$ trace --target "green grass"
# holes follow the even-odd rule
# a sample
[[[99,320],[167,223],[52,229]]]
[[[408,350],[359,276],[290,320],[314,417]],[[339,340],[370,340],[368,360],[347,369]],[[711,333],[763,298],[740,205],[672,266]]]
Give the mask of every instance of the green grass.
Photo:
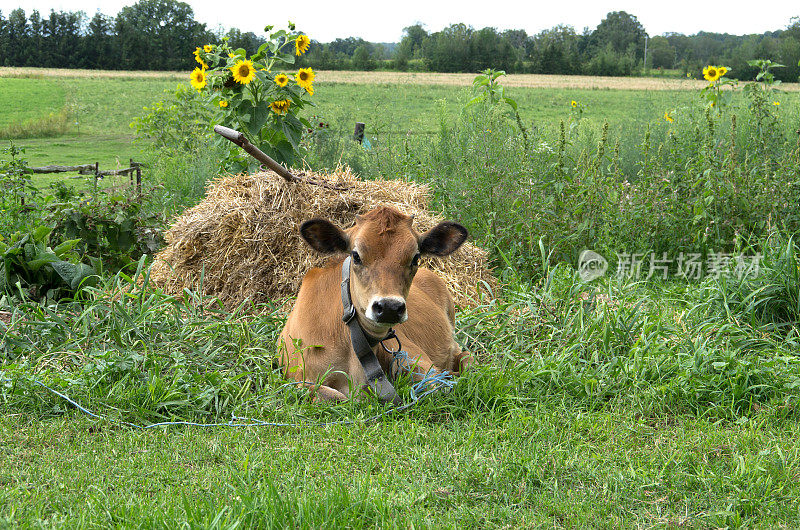
[[[51,113],[58,112],[65,107],[67,100],[67,90],[60,81],[49,79],[24,79],[0,77],[0,108],[4,109],[0,116],[0,131],[11,125],[41,118]]]
[[[381,407],[368,401],[331,405],[311,405],[286,385],[275,367],[272,346],[285,313],[271,306],[256,314],[209,311],[153,292],[115,298],[111,280],[78,306],[64,305],[54,311],[31,305],[17,305],[11,328],[3,333],[6,361],[2,371],[0,433],[4,442],[0,454],[0,519],[12,525],[100,526],[301,527],[492,527],[796,526],[799,522],[797,391],[793,364],[771,367],[773,378],[752,381],[734,403],[735,380],[722,365],[725,354],[737,359],[745,377],[757,377],[756,365],[789,354],[789,344],[765,351],[731,343],[729,334],[710,333],[706,324],[727,325],[724,313],[683,316],[677,326],[675,315],[697,303],[696,295],[679,284],[627,285],[612,281],[589,288],[561,267],[534,293],[508,291],[511,302],[460,313],[459,334],[480,356],[481,365],[464,376],[449,394],[430,397],[405,414],[364,422]],[[233,428],[167,427],[144,431],[89,419],[32,381],[33,376],[108,417],[141,423],[169,420],[227,421],[232,414],[284,422],[352,421],[349,425]],[[685,368],[681,348],[671,355],[665,344],[704,344]],[[582,303],[580,291],[608,300]]]
[[[319,114],[343,134],[352,133],[353,124],[357,121],[365,122],[368,136],[434,134],[439,131],[439,102],[444,101],[445,114],[454,116],[467,99],[467,91],[446,86],[406,85],[400,91],[397,85],[382,84],[369,86],[338,84],[321,85],[313,98],[319,107],[310,112]],[[584,110],[582,115],[592,126],[599,127],[607,120],[617,129],[635,129],[662,120],[664,111],[699,103],[697,94],[687,91],[580,90],[512,88],[507,90],[519,106],[521,117],[526,125],[536,127],[552,127],[572,115],[571,101],[576,100]],[[796,101],[794,94],[785,96]]]
[[[130,144],[134,132],[129,127],[132,120],[144,113],[143,107],[150,106],[179,84],[175,80],[142,78],[110,79],[83,77],[42,78],[0,78],[0,98],[7,98],[6,110],[0,118],[0,127],[42,117],[68,108],[74,121],[72,131],[58,138],[40,139],[18,138],[18,144],[32,147],[30,154],[31,166],[99,160],[103,167],[114,167],[117,158],[124,160],[139,155],[138,146]],[[355,121],[366,122],[368,135],[388,135],[396,137],[436,133],[439,129],[439,102],[443,100],[448,115],[454,115],[463,102],[464,92],[449,86],[393,85],[386,84],[360,85],[321,83],[313,99],[318,106],[309,112],[321,116],[341,135],[351,134]],[[508,92],[519,103],[522,119],[527,125],[553,127],[571,114],[570,101],[577,100],[583,108],[583,116],[591,126],[600,127],[604,121],[621,130],[635,129],[661,121],[665,111],[699,103],[697,95],[689,91],[659,91],[536,89],[514,88]],[[798,100],[797,93],[779,95],[787,114],[791,114]],[[23,99],[34,106],[20,106],[16,102]]]
[[[624,412],[580,413],[544,406],[528,413],[498,414],[486,413],[459,420],[432,420],[425,412],[373,425],[322,429],[167,429],[145,432],[116,429],[73,417],[40,422],[34,418],[16,416],[0,418],[0,431],[5,441],[0,457],[1,517],[12,524],[78,527],[233,527],[315,528],[324,527],[393,527],[572,528],[661,526],[698,528],[746,525],[769,527],[797,523],[799,458],[795,440],[799,433],[796,423],[777,427],[767,417],[742,425],[717,425],[688,418],[671,419],[668,425],[640,420]]]
[[[0,78],[0,98],[8,98],[10,102],[2,107],[14,111],[3,113],[1,125],[19,124],[60,112],[63,107],[69,109],[71,125],[69,132],[54,138],[17,138],[14,142],[29,149],[27,154],[31,166],[56,165],[66,165],[99,161],[102,169],[117,169],[119,160],[124,168],[129,158],[141,157],[141,148],[133,143],[133,132],[129,125],[133,119],[143,113],[143,108],[161,97],[164,90],[174,89],[177,84],[174,80],[130,79],[117,79],[111,80],[78,77],[70,78],[33,79]],[[17,102],[21,100],[31,101],[32,107],[20,106]]]

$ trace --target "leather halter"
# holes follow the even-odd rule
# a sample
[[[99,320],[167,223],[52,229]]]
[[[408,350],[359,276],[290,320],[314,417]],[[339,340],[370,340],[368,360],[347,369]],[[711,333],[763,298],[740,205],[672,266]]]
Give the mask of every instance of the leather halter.
[[[365,372],[367,384],[374,395],[384,402],[391,402],[399,405],[400,400],[393,386],[386,376],[374,352],[375,347],[386,339],[395,338],[394,330],[390,329],[386,336],[382,338],[377,338],[370,335],[363,329],[357,318],[357,312],[350,295],[350,275],[352,258],[349,256],[343,261],[342,268],[341,295],[343,310],[343,320],[349,328],[352,346],[354,352],[358,358]]]

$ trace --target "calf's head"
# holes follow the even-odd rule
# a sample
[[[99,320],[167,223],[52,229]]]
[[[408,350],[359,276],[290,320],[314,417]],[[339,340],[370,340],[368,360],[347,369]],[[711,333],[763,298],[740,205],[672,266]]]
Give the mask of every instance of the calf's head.
[[[412,226],[413,216],[407,216],[389,207],[379,207],[364,215],[356,216],[355,225],[344,231],[325,219],[312,219],[302,225],[300,231],[303,238],[312,248],[323,253],[350,253],[351,259],[350,291],[353,303],[365,328],[377,334],[407,319],[406,300],[421,257],[425,255],[446,256],[458,249],[467,238],[468,232],[462,225],[446,220],[421,235]]]

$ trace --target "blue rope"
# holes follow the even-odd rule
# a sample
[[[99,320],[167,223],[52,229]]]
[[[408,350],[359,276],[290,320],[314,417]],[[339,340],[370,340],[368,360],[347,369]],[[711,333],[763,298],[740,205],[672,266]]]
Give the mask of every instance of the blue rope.
[[[418,400],[441,389],[450,390],[455,384],[455,380],[452,375],[445,371],[436,373],[432,369],[422,380],[414,384],[411,388],[412,402],[402,405],[396,406],[369,417],[360,422],[356,420],[339,420],[328,422],[270,422],[252,418],[240,417],[233,414],[228,422],[220,423],[202,423],[186,421],[176,421],[160,422],[147,425],[141,425],[95,413],[84,407],[68,396],[46,385],[34,377],[28,378],[33,382],[66,401],[86,415],[97,420],[103,420],[137,429],[144,430],[169,426],[186,426],[207,428],[212,427],[259,427],[263,426],[296,428],[305,427],[323,427],[339,425],[354,425],[360,423],[370,423],[395,413],[402,412],[417,404]],[[392,362],[403,362],[402,368],[411,370],[407,352],[401,351],[396,352]],[[297,381],[283,384],[279,388],[297,385]],[[3,381],[12,381],[4,376]]]
[[[434,392],[452,389],[456,383],[454,376],[449,371],[438,371],[432,368],[421,380],[413,384],[411,388],[411,395],[413,402]],[[412,363],[407,352],[401,350],[393,353],[393,358],[390,364],[390,372],[399,374],[401,370],[407,373],[412,373],[416,365]]]

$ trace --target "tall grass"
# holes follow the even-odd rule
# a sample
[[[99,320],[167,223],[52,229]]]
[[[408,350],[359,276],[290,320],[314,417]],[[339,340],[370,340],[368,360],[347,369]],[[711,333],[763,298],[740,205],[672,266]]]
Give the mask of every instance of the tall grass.
[[[737,271],[735,262],[725,274],[707,280],[698,294],[699,302],[695,310],[707,314],[717,314],[721,317],[754,328],[785,336],[785,340],[796,343],[798,339],[798,328],[800,320],[800,251],[794,236],[786,237],[774,231],[757,247],[760,252],[754,255],[756,259]]]
[[[0,139],[39,138],[49,138],[62,136],[70,132],[73,128],[74,119],[69,109],[66,107],[57,112],[51,112],[44,116],[30,119],[20,123],[16,123],[0,128]]]
[[[449,412],[456,415],[482,410],[523,410],[544,402],[565,404],[589,411],[624,408],[649,417],[686,414],[712,420],[745,418],[766,406],[792,415],[800,393],[800,372],[795,354],[798,338],[794,321],[780,320],[784,328],[764,319],[762,308],[771,308],[770,316],[796,318],[796,292],[766,292],[760,284],[742,284],[725,300],[743,300],[742,310],[716,304],[720,296],[699,304],[697,293],[681,284],[666,284],[656,289],[611,278],[591,286],[581,281],[571,266],[548,267],[538,285],[519,284],[506,291],[503,300],[487,300],[484,305],[459,312],[457,327],[460,341],[477,355],[484,367],[467,374],[446,400]],[[149,290],[142,262],[133,277],[121,272],[98,287],[88,289],[82,299],[49,308],[30,303],[14,305],[10,325],[0,324],[0,354],[5,359],[0,397],[6,410],[22,410],[39,415],[63,412],[64,403],[32,382],[32,374],[56,388],[127,421],[200,420],[226,421],[234,414],[284,422],[305,409],[301,393],[286,386],[278,368],[274,344],[285,317],[281,304],[257,308],[243,307],[232,312],[210,308],[189,291],[179,298]],[[371,409],[349,405],[319,409],[315,414],[363,418]],[[708,284],[706,290],[724,289],[727,284]],[[754,315],[750,322],[741,312],[749,310]],[[766,269],[776,265],[765,258]]]
[[[538,243],[541,238],[552,249],[551,259],[575,264],[582,249],[597,249],[613,262],[616,253],[664,253],[695,252],[703,254],[733,250],[743,238],[762,236],[772,224],[794,231],[800,226],[800,145],[789,114],[773,106],[755,105],[741,95],[734,106],[721,112],[691,104],[675,111],[675,123],[661,122],[637,128],[606,124],[596,129],[578,113],[566,117],[557,128],[533,127],[528,149],[517,125],[501,108],[475,107],[451,117],[441,105],[439,133],[431,140],[409,137],[398,140],[378,137],[369,150],[336,137],[327,142],[324,137],[311,144],[309,159],[313,165],[333,167],[343,162],[357,168],[368,178],[404,178],[432,185],[436,207],[465,223],[480,243],[492,249],[497,266],[534,279],[541,267]]]

